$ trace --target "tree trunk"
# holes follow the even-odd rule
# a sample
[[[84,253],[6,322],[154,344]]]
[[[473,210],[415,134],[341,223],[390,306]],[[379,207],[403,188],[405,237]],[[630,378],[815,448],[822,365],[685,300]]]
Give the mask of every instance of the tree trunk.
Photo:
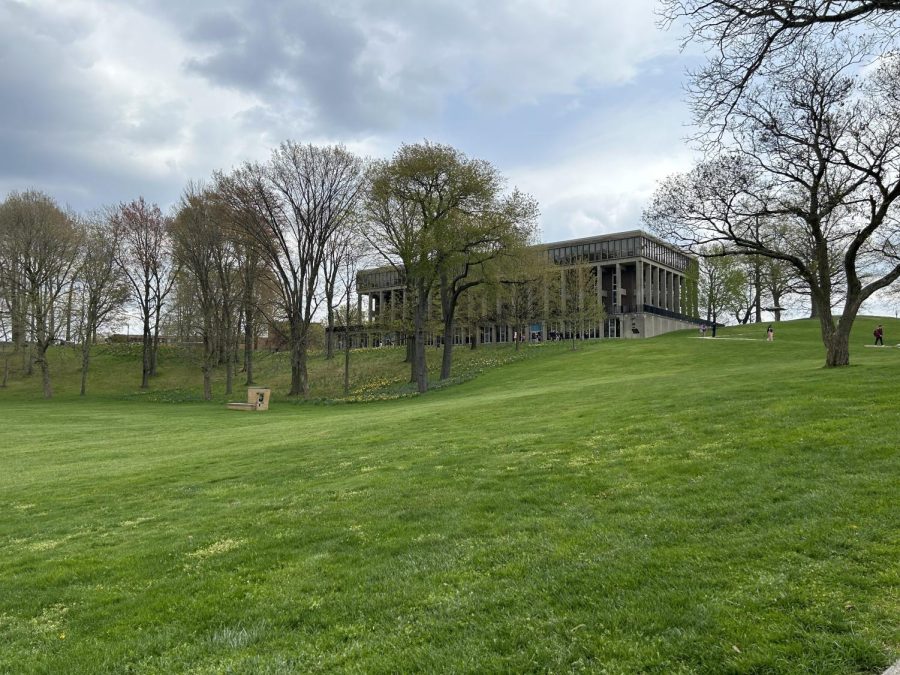
[[[344,356],[344,367],[343,392],[345,396],[349,394],[350,384],[350,335],[349,329],[345,335]]]
[[[291,345],[291,386],[289,395],[294,396],[301,395],[306,397],[308,393],[307,353],[303,328],[299,318],[292,319],[290,331]]]
[[[151,373],[151,362],[152,340],[149,323],[149,319],[145,319],[142,338],[142,381],[141,388],[145,389],[149,388],[149,380]]]
[[[244,336],[244,367],[246,374],[246,380],[245,384],[248,386],[254,384],[253,375],[253,338],[254,328],[252,320],[252,309],[248,306],[245,311]]]
[[[425,325],[429,302],[429,293],[420,285],[414,321],[415,329],[415,346],[413,356],[413,370],[418,392],[425,393],[428,387],[427,376],[427,366],[425,350]]]
[[[48,346],[46,342],[39,338],[35,344],[37,351],[35,361],[40,365],[42,378],[43,394],[44,398],[48,399],[52,398],[52,390],[49,366],[47,359],[47,353]]]
[[[755,296],[754,300],[755,322],[760,324],[762,321],[762,290],[761,267],[762,265],[760,259],[755,257],[754,272],[754,288]],[[777,301],[773,305],[778,306]]]
[[[820,323],[822,332],[823,342],[826,348],[826,367],[837,367],[848,366],[850,362],[849,345],[850,331],[858,309],[852,310],[849,299],[843,315],[836,325],[829,312],[822,312],[820,316]]]
[[[83,337],[82,344],[82,360],[81,375],[80,396],[86,396],[86,385],[89,366],[90,352],[90,340],[87,334]]]
[[[9,355],[4,360],[4,372],[3,376],[2,383],[0,383],[0,388],[6,388],[8,379],[9,369]]]
[[[234,345],[231,326],[229,321],[225,329],[225,364],[226,374],[225,391],[226,395],[231,395],[233,390],[234,370]]]
[[[330,295],[325,299],[328,307],[327,312],[326,343],[326,351],[325,356],[326,360],[331,360],[334,356],[334,349],[333,345],[334,333],[334,313],[332,305],[332,298]]]
[[[480,340],[480,327],[475,325],[471,333],[470,346],[470,350],[475,350],[478,348]]]
[[[442,362],[440,379],[443,381],[449,379],[451,375],[454,337],[454,327],[452,319],[444,321]]]
[[[203,397],[205,401],[210,401],[212,397],[211,372],[210,364],[207,361],[202,368],[203,376]]]
[[[776,322],[781,322],[781,311],[780,307],[781,293],[773,289],[772,292],[773,304],[774,310],[773,308],[774,317]]]

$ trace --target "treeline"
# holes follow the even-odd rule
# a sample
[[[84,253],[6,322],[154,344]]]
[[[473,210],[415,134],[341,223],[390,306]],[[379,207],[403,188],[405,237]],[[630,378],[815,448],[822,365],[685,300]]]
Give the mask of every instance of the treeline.
[[[81,215],[63,209],[48,195],[36,190],[10,193],[0,206],[0,335],[21,358],[27,372],[39,366],[46,398],[53,396],[47,349],[56,341],[80,344],[82,355],[82,395],[86,392],[92,345],[100,333],[131,315],[140,320],[142,335],[142,388],[156,375],[161,330],[167,325],[183,338],[201,342],[204,396],[210,399],[213,370],[224,366],[226,393],[231,393],[238,366],[253,383],[253,344],[260,331],[275,331],[290,351],[291,395],[308,395],[307,360],[313,329],[319,320],[327,324],[326,358],[334,356],[334,328],[362,322],[350,299],[359,265],[392,265],[402,276],[411,314],[408,328],[411,377],[420,392],[428,388],[424,349],[431,307],[438,303],[445,340],[442,378],[450,377],[454,325],[460,308],[470,290],[490,284],[512,286],[536,236],[537,203],[518,190],[506,191],[503,176],[488,162],[470,158],[452,147],[427,142],[402,146],[390,160],[366,161],[340,146],[303,145],[288,141],[276,148],[267,162],[244,164],[229,172],[215,172],[207,181],[188,184],[170,215],[141,198]],[[350,340],[345,340],[345,387]]]

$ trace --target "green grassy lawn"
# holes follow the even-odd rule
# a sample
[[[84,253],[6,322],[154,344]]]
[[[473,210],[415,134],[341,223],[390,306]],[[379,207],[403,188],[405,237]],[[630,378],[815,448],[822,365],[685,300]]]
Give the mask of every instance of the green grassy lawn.
[[[764,342],[764,326],[726,328],[716,340],[680,333],[644,341],[603,341],[572,352],[556,346],[531,348],[530,356],[426,396],[342,405],[293,405],[277,399],[268,413],[231,413],[215,402],[156,402],[115,387],[114,364],[98,359],[96,395],[40,401],[38,383],[14,382],[0,397],[0,672],[289,673],[315,671],[584,671],[618,673],[877,673],[900,655],[900,409],[894,396],[900,371],[900,348],[866,349],[875,320],[859,319],[850,368],[827,370],[814,322],[780,323],[774,344]],[[900,322],[885,320],[887,339],[900,335]]]

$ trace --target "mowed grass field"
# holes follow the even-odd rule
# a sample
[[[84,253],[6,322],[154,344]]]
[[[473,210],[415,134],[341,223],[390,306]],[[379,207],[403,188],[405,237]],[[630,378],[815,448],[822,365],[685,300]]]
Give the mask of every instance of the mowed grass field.
[[[97,372],[103,395],[39,400],[37,382],[0,389],[0,672],[280,673],[335,672],[877,673],[900,656],[900,348],[867,349],[875,319],[858,320],[850,368],[827,370],[815,322],[779,323],[774,344],[763,341],[765,326],[726,328],[715,341],[681,333],[640,341],[602,341],[572,352],[558,346],[532,348],[532,357],[489,370],[475,379],[419,397],[334,405],[298,405],[276,400],[267,414],[229,412],[219,403],[177,402],[114,394],[112,379]],[[884,320],[888,344],[900,342],[900,321]]]

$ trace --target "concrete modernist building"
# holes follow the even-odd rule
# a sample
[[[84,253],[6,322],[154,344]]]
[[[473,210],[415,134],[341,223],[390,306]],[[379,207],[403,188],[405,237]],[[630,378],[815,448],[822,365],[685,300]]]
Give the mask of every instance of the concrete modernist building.
[[[607,315],[602,323],[580,329],[579,334],[590,338],[644,338],[697,325],[697,291],[694,259],[673,246],[640,230],[538,245],[551,262],[560,267],[560,292],[565,293],[566,268],[581,267],[587,271],[591,291],[596,293]],[[357,278],[358,310],[367,322],[358,333],[358,344],[371,346],[401,342],[402,338],[388,328],[405,315],[403,278],[392,266],[359,271]],[[514,339],[515,329],[501,320],[479,326],[478,335],[469,335],[465,329],[458,329],[455,341],[462,344],[474,338],[480,342],[508,342]],[[547,319],[548,313],[531,318],[529,339],[546,340],[555,336],[568,337],[569,331]]]

